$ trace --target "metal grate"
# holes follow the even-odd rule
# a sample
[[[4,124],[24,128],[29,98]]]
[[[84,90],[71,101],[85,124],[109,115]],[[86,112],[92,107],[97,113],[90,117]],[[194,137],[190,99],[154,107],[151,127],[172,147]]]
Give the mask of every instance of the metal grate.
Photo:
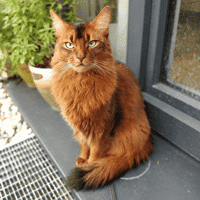
[[[36,137],[35,136],[27,139],[19,143],[1,150],[0,151],[0,199],[3,200],[54,200],[52,199],[61,200],[66,200],[73,199],[72,194],[68,191],[63,182],[61,177],[59,176],[58,171],[52,164],[52,163],[40,145]]]

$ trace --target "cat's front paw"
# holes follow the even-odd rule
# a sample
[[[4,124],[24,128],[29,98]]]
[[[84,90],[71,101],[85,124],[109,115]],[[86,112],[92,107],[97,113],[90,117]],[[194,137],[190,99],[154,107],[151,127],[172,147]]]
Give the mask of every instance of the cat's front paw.
[[[83,164],[87,161],[85,159],[79,156],[78,156],[76,160],[76,165],[78,166]]]

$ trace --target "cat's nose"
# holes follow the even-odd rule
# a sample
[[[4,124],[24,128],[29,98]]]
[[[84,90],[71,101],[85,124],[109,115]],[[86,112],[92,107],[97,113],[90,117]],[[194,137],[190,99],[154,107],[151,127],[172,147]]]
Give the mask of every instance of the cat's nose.
[[[78,57],[77,58],[82,62],[83,60],[86,56],[84,54],[80,54],[76,56]]]

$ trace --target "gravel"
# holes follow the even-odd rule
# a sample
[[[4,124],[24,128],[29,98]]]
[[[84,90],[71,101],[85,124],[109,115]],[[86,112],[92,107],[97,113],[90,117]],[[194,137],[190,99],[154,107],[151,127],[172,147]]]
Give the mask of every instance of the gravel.
[[[6,147],[8,143],[14,143],[19,142],[31,134],[34,134],[32,130],[26,122],[21,114],[18,109],[18,108],[13,102],[11,98],[4,88],[2,83],[0,81],[0,148]]]

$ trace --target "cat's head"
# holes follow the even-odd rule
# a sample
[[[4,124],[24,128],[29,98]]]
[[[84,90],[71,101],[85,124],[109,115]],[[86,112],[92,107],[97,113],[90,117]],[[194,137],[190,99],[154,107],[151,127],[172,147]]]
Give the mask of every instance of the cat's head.
[[[107,6],[103,8],[96,18],[91,22],[87,23],[77,26],[72,25],[65,22],[52,10],[50,10],[51,17],[53,22],[53,26],[57,40],[56,45],[54,56],[52,60],[53,65],[57,63],[62,63],[62,67],[66,68],[70,68],[80,73],[85,72],[94,68],[97,72],[108,71],[105,73],[109,74],[110,69],[109,68],[114,61],[114,59],[111,51],[110,44],[108,37],[109,31],[109,27],[111,16],[111,8]]]

